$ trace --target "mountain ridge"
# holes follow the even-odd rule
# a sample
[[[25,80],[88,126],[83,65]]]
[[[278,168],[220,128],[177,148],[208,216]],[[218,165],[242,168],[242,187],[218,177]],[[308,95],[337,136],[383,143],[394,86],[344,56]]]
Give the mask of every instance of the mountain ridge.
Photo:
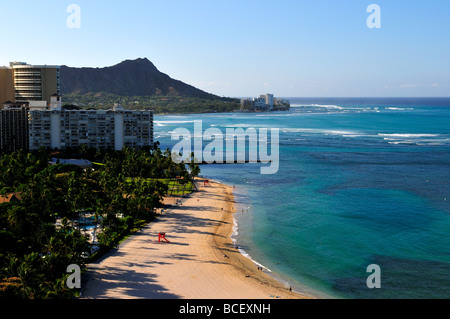
[[[146,58],[139,58],[132,60],[125,60],[115,65],[100,68],[88,67],[71,67],[64,65],[60,67],[60,78],[61,94],[78,94],[82,95],[92,93],[109,93],[121,96],[164,96],[171,95],[183,97],[193,97],[205,99],[215,99],[220,97],[215,95],[201,90],[193,86],[172,78],[168,75],[159,71],[153,63]]]

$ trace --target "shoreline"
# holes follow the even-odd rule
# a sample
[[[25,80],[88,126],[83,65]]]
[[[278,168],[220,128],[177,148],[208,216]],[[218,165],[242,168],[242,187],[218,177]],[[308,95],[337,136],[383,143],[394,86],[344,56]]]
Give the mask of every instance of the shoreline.
[[[270,274],[266,273],[263,269],[267,270],[271,273],[271,270],[254,260],[249,254],[234,243],[233,236],[235,236],[235,228],[239,227],[235,218],[236,211],[235,202],[235,197],[232,191],[232,187],[228,185],[212,180],[208,180],[228,189],[230,198],[226,201],[233,207],[229,208],[229,213],[225,215],[226,223],[222,224],[223,230],[226,234],[220,241],[216,242],[217,248],[221,250],[225,250],[224,247],[233,247],[234,258],[230,260],[230,263],[246,276],[249,276],[261,285],[267,285],[268,287],[272,287],[280,292],[280,296],[285,292],[289,294],[281,298],[298,299],[316,298],[312,296],[303,294],[295,291],[291,291],[283,285],[283,283]]]
[[[294,293],[301,295],[301,298],[320,299],[328,299],[333,297],[326,295],[326,294],[303,285],[299,282],[292,278],[290,278],[282,273],[275,271],[258,261],[247,251],[243,248],[239,247],[239,218],[243,216],[238,216],[238,211],[244,212],[244,210],[248,212],[248,203],[244,202],[235,201],[234,202],[234,212],[232,217],[233,221],[231,240],[238,250],[241,255],[252,263],[253,263],[254,267],[260,267],[265,274],[274,280],[280,285],[286,289],[286,287],[291,287]],[[233,196],[236,200],[236,195],[239,189],[240,188],[233,188]],[[229,185],[221,181],[214,180],[216,183],[228,186]]]
[[[303,296],[304,297],[314,299],[334,299],[335,297],[310,287],[304,285],[294,278],[292,278],[285,274],[276,270],[276,266],[273,265],[274,268],[270,268],[256,259],[256,257],[243,248],[237,247],[242,256],[248,259],[257,267],[263,268],[266,275],[270,277],[284,287],[289,287],[291,285],[292,291]],[[233,215],[233,232],[231,236],[231,239],[234,245],[239,245],[239,229],[240,227],[239,222],[240,218],[243,218],[244,211],[248,212],[249,205],[246,201],[240,202],[237,200],[234,205],[235,212]],[[233,197],[243,197],[238,195],[240,187],[233,189]],[[215,180],[217,183],[230,186],[224,182]]]
[[[88,273],[82,278],[83,298],[90,299],[127,299],[131,298],[160,299],[180,298],[185,299],[269,299],[273,298],[294,299],[314,298],[316,297],[291,291],[273,277],[258,268],[252,260],[242,254],[234,245],[231,237],[233,233],[235,206],[234,195],[230,186],[210,180],[211,187],[201,185],[197,178],[198,191],[185,198],[181,206],[168,209],[153,222],[149,224],[140,231],[123,242],[118,250],[112,251],[96,262],[88,265]],[[158,243],[158,232],[165,232],[169,243],[164,242]]]

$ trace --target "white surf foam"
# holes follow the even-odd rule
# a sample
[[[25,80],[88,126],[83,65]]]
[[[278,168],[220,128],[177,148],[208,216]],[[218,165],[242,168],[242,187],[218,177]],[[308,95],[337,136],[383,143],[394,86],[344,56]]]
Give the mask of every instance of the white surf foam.
[[[338,135],[357,136],[362,134],[359,132],[351,131],[335,130],[319,129],[299,128],[281,128],[280,130],[284,133],[304,133],[319,134],[334,135]]]
[[[292,104],[291,107],[298,107],[296,108],[303,107],[317,107],[321,108],[336,109],[340,110],[344,109],[343,107],[336,105],[331,105],[313,104]]]
[[[156,123],[157,126],[166,126],[168,124],[181,124],[190,123],[194,123],[194,120],[166,120],[168,121],[155,120],[154,123]]]
[[[387,138],[420,138],[437,137],[441,135],[439,134],[425,134],[409,133],[405,133],[399,134],[401,133],[388,134],[382,133],[378,133],[378,135]]]

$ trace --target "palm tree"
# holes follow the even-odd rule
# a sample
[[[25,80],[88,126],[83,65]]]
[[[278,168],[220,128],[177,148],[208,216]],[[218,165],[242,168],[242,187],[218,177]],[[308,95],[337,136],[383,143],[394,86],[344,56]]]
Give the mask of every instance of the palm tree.
[[[200,169],[199,164],[195,162],[197,161],[194,155],[194,152],[192,152],[191,155],[189,164],[188,164],[190,171],[189,177],[194,189],[198,190],[196,186],[195,181],[194,179],[199,175],[201,170]]]

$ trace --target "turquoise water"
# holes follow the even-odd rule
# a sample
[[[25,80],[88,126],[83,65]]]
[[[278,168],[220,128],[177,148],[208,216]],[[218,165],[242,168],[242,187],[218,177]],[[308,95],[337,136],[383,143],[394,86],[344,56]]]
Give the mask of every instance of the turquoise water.
[[[280,158],[279,171],[273,175],[261,175],[259,168],[268,164],[214,164],[201,166],[203,175],[236,186],[236,198],[239,202],[236,217],[238,225],[236,237],[237,244],[256,261],[271,270],[273,275],[298,291],[334,298],[450,298],[450,143],[450,99],[291,99],[292,108],[290,112],[209,114],[174,116],[155,116],[155,139],[160,141],[162,148],[171,147],[179,141],[171,141],[169,132],[178,127],[186,127],[193,133],[193,120],[202,120],[204,129],[215,126],[225,132],[226,127],[280,128]],[[369,289],[366,284],[367,268],[372,263],[381,267],[381,289]]]

